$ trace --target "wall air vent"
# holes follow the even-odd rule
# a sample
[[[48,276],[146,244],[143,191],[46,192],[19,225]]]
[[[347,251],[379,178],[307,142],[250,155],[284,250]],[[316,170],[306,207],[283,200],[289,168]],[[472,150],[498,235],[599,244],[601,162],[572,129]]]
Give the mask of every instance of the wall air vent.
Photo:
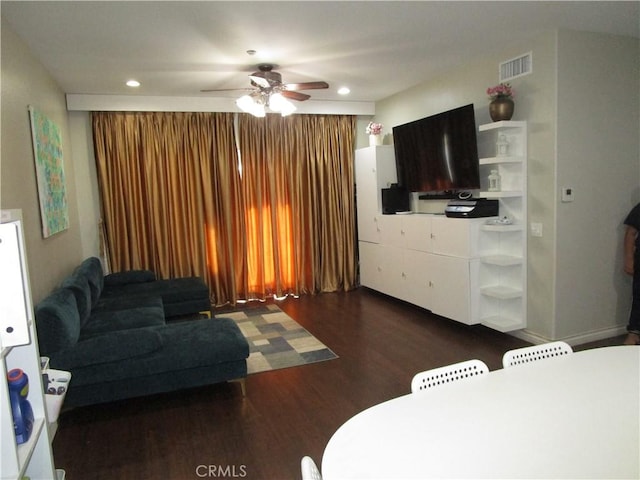
[[[506,82],[515,78],[523,76],[532,73],[532,52],[528,52],[528,53],[512,59],[500,63],[499,68],[499,82]]]

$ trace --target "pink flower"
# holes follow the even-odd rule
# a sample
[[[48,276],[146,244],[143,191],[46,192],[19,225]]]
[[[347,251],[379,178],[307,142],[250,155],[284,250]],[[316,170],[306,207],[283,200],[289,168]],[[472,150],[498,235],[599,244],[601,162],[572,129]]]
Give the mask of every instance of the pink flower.
[[[515,91],[509,83],[502,83],[493,87],[487,88],[487,94],[492,100],[499,97],[506,97],[511,98],[515,96]]]
[[[381,123],[377,123],[369,122],[368,126],[366,128],[366,133],[370,135],[378,135],[382,132],[383,126]]]

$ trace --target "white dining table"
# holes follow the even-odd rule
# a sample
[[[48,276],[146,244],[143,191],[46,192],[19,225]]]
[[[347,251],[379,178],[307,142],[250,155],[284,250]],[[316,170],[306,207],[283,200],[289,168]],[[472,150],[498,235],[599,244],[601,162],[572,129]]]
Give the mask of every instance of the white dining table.
[[[607,479],[640,478],[640,347],[622,346],[592,349],[510,368],[496,370],[477,377],[393,399],[364,410],[344,423],[331,438],[323,455],[321,470],[324,480],[350,479],[483,478]]]

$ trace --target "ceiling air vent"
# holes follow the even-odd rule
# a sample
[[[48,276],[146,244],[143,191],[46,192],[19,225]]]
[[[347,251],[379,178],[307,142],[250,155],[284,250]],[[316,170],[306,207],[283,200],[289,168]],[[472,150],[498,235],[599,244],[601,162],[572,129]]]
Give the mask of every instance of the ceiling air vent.
[[[532,53],[530,52],[518,57],[500,63],[499,68],[499,81],[504,82],[532,73]]]

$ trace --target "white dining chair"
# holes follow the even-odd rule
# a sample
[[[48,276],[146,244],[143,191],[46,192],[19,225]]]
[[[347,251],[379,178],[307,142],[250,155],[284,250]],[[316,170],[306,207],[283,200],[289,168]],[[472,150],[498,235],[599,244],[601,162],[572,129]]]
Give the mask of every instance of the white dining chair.
[[[565,342],[561,341],[552,342],[508,351],[503,355],[502,363],[504,368],[516,366],[549,358],[556,357],[573,353],[572,347]]]
[[[424,390],[445,385],[449,383],[467,379],[490,372],[487,365],[480,360],[475,359],[458,363],[421,372],[414,376],[411,383],[411,392],[414,393]]]
[[[313,459],[308,456],[304,456],[301,461],[302,480],[322,480],[321,474]]]

